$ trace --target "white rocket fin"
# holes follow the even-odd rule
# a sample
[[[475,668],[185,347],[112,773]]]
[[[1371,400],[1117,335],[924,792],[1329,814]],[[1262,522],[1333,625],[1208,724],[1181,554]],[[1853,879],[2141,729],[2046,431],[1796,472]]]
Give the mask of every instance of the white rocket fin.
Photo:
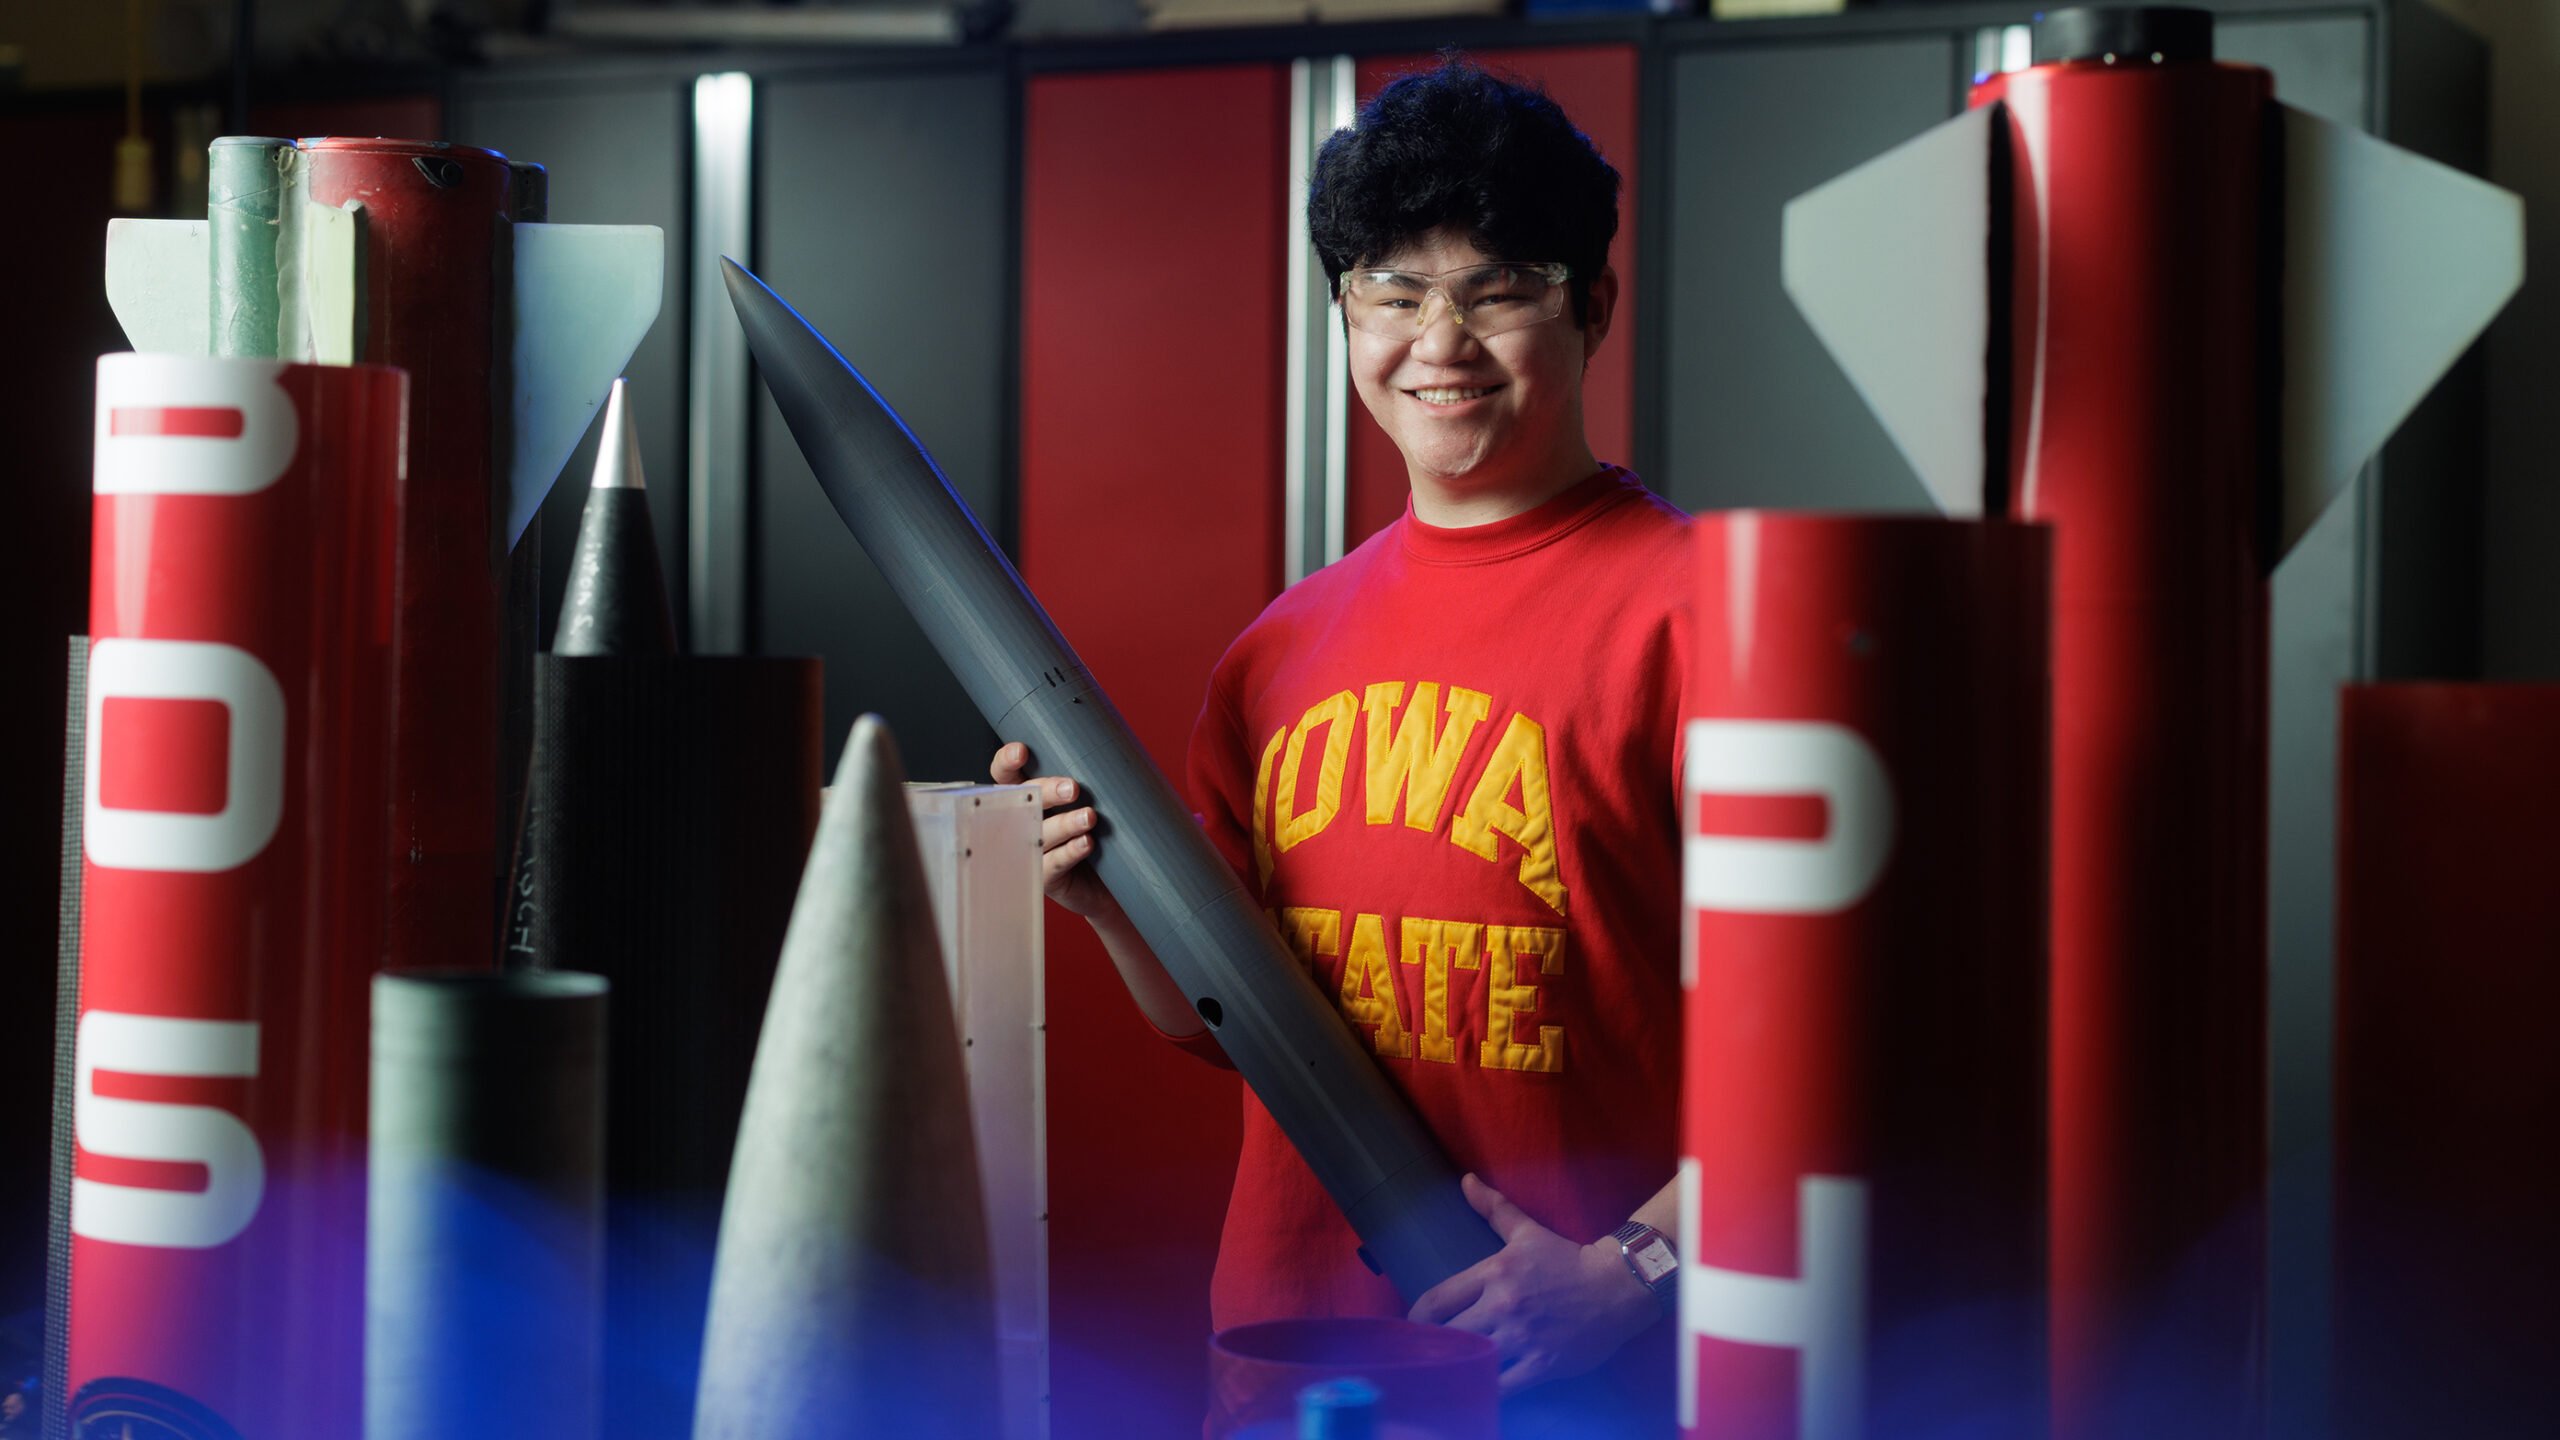
[[[203,357],[210,352],[210,228],[208,220],[111,219],[106,230],[105,288],[110,307],[135,351]]]
[[[1949,120],[1787,203],[1782,224],[1782,275],[1785,289],[1947,515],[1979,517],[1984,506],[1986,373],[1992,144],[2005,138],[1996,128],[1998,108],[1986,106]]]
[[[2289,549],[2520,287],[2523,274],[2523,206],[2517,195],[2343,125],[2283,106],[2285,157],[2282,444],[2283,547]]]
[[[655,226],[558,225],[514,224],[514,303],[512,427],[508,475],[508,545],[519,538],[660,310],[664,263],[664,234]]]

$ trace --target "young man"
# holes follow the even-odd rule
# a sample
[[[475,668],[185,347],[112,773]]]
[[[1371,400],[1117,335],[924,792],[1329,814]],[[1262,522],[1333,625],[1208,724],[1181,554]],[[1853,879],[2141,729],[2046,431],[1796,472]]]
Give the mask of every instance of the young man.
[[[1619,284],[1607,263],[1620,178],[1545,96],[1456,61],[1391,84],[1321,151],[1310,201],[1311,234],[1343,311],[1354,387],[1408,464],[1409,513],[1269,606],[1219,663],[1191,745],[1190,786],[1210,833],[1454,1161],[1506,1248],[1412,1304],[1411,1317],[1491,1335],[1501,1347],[1507,1435],[1665,1435],[1672,1428],[1667,1282],[1648,1286],[1616,1234],[1627,1223],[1674,1232],[1679,1031],[1676,740],[1686,653],[1687,521],[1588,449],[1580,404],[1584,370],[1610,330]],[[1242,1153],[1212,1289],[1218,1327],[1283,1316],[1409,1313],[1390,1285],[1364,1268],[1347,1223],[1249,1092]],[[1049,895],[1091,921],[1149,1021],[1186,1048],[1220,1059],[1199,1018],[1087,865],[1097,820],[1068,777],[1046,777]],[[1018,743],[998,752],[994,777],[1015,783],[1037,763]],[[1642,1255],[1667,1256],[1641,1229],[1629,1237]]]

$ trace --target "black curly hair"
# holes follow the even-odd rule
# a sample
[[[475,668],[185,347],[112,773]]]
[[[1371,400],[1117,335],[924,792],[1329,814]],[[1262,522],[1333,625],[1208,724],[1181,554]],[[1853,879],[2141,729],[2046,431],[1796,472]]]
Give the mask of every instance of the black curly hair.
[[[1444,226],[1464,232],[1488,257],[1525,262],[1561,262],[1570,268],[1575,321],[1586,321],[1590,279],[1605,266],[1617,226],[1621,177],[1542,89],[1490,73],[1450,50],[1433,70],[1398,77],[1361,108],[1353,124],[1328,138],[1318,153],[1307,204],[1310,237],[1335,293],[1346,269],[1378,262],[1411,241]]]

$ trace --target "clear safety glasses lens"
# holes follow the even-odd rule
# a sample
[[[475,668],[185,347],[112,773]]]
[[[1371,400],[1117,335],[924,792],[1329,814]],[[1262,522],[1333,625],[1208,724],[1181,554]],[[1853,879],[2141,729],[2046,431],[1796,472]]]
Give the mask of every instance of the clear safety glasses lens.
[[[1415,341],[1446,312],[1467,334],[1483,339],[1558,316],[1566,303],[1568,270],[1562,265],[1505,265],[1483,266],[1436,275],[1380,269],[1346,271],[1342,278],[1340,299],[1348,325],[1365,332],[1400,341]]]

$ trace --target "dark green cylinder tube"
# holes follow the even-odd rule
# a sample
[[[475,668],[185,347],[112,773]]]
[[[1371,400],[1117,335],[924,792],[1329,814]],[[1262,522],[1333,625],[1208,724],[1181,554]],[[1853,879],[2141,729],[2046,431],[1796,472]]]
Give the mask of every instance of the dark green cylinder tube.
[[[602,1317],[602,1159],[607,981],[584,973],[405,969],[376,976],[373,991],[366,1274],[365,1433],[369,1440],[439,1440],[453,1433],[458,1407],[468,1411],[470,1433],[499,1440],[551,1440],[598,1433]]]
[[[210,223],[210,353],[218,358],[268,358],[280,356],[277,241],[294,141],[274,137],[226,136],[213,140],[208,151],[208,216]]]

